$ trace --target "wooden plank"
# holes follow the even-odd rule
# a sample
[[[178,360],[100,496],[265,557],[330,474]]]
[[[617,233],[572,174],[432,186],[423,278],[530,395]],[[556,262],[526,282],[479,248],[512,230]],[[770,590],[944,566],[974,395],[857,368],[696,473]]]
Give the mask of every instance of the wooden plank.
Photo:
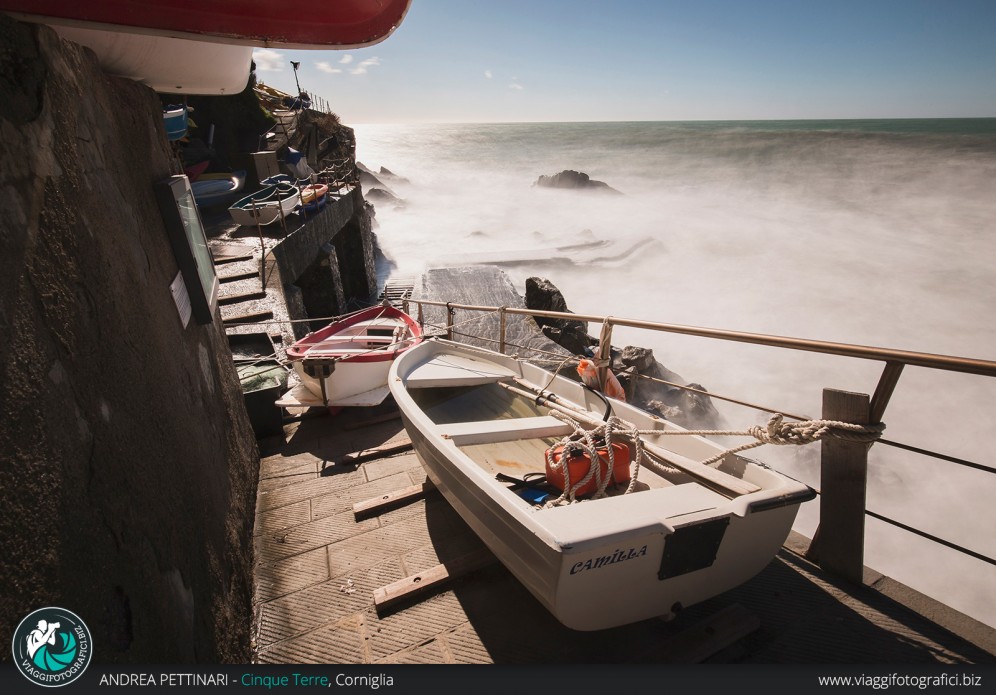
[[[642,658],[651,658],[659,652],[662,663],[700,663],[727,648],[758,629],[761,623],[757,615],[739,604],[734,603],[661,643],[657,643],[653,649],[640,653]]]
[[[221,257],[212,259],[215,266],[220,265],[237,262],[253,260],[253,255],[241,255],[239,256]]]
[[[353,508],[354,517],[358,519],[373,515],[379,514],[390,509],[407,504],[422,498],[428,493],[436,489],[430,480],[424,483],[400,489],[387,494],[354,503]]]
[[[259,300],[267,298],[266,292],[262,291],[255,291],[252,292],[234,295],[220,296],[218,298],[218,304],[223,306],[226,305],[236,304],[244,301]]]
[[[402,579],[374,590],[374,603],[378,613],[402,602],[413,600],[421,595],[437,590],[448,581],[459,577],[497,562],[495,556],[485,548],[481,549],[436,566],[425,571]]]
[[[821,467],[820,533],[814,540],[814,553],[823,569],[856,583],[862,583],[865,518],[868,444],[829,437],[822,440]],[[869,395],[825,388],[823,396],[823,419],[862,424],[869,424]]]
[[[218,279],[220,283],[224,283],[256,278],[259,274],[257,270],[252,271],[222,275],[218,274]]]
[[[263,311],[248,314],[233,316],[223,319],[223,325],[227,325],[245,323],[254,323],[273,318],[273,311]]]
[[[550,437],[562,437],[573,432],[575,428],[551,416],[537,416],[517,418],[453,423],[438,426],[442,433],[441,437],[450,439],[458,446],[473,444],[504,442],[524,439]]]
[[[407,439],[395,444],[371,448],[345,455],[340,460],[336,462],[336,465],[356,465],[363,462],[382,458],[406,451],[411,450],[413,447],[411,440]]]

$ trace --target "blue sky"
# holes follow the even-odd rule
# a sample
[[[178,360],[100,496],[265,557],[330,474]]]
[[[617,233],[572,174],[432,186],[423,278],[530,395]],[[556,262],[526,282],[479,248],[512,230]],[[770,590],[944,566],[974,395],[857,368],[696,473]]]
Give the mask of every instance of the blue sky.
[[[290,93],[296,89],[290,61],[300,61],[300,87],[326,99],[347,124],[363,123],[844,118],[959,117],[996,117],[996,0],[601,0],[414,0],[405,20],[388,39],[371,47],[341,51],[255,50],[259,80]]]

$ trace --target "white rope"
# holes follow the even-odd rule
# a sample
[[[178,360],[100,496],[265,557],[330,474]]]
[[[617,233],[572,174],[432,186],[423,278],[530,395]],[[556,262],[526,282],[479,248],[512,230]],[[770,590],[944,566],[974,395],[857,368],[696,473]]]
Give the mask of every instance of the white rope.
[[[646,455],[641,436],[673,435],[751,436],[756,440],[731,448],[701,462],[705,466],[722,461],[726,456],[768,444],[781,445],[804,445],[830,437],[852,442],[871,443],[880,438],[886,426],[882,423],[864,425],[832,420],[811,420],[794,423],[784,423],[782,414],[774,414],[765,426],[752,426],[745,430],[675,430],[641,429],[613,415],[604,423],[587,431],[579,421],[560,411],[554,410],[549,414],[572,426],[575,431],[561,440],[557,446],[563,447],[558,461],[553,460],[554,445],[546,451],[547,462],[551,469],[560,469],[564,479],[564,490],[560,497],[544,504],[548,508],[577,502],[577,491],[595,478],[596,490],[591,496],[591,500],[607,496],[606,489],[610,481],[614,480],[614,462],[613,438],[625,437],[633,442],[634,457],[630,464],[630,481],[623,494],[629,494],[636,489],[640,467],[647,465],[663,473],[674,473],[678,470]],[[574,453],[588,454],[590,467],[581,480],[572,483],[568,462]],[[603,475],[599,448],[605,449],[609,469]],[[600,447],[597,440],[603,440],[604,445]]]
[[[615,478],[615,455],[613,444],[621,438],[632,440],[634,455],[630,465],[630,479],[624,494],[632,493],[636,489],[640,468],[646,466],[657,469],[658,473],[676,473],[677,469],[665,465],[647,456],[637,429],[632,424],[614,416],[594,429],[586,430],[579,421],[561,411],[553,410],[550,414],[575,428],[575,432],[563,438],[557,446],[563,447],[559,461],[553,461],[553,451],[556,446],[549,448],[546,453],[547,462],[552,469],[560,469],[564,478],[564,488],[562,496],[543,505],[548,508],[577,502],[577,492],[595,477],[596,490],[590,498],[595,499],[607,496],[606,489]],[[573,453],[588,454],[590,467],[580,481],[572,484],[568,462]],[[603,475],[599,448],[605,448],[608,466],[607,470]],[[604,447],[598,445],[598,439],[604,440]],[[581,436],[583,441],[575,440],[575,436]]]
[[[657,435],[747,436],[754,437],[755,441],[734,447],[701,462],[706,466],[722,460],[729,454],[737,453],[768,444],[779,445],[806,445],[830,437],[847,441],[863,443],[872,443],[880,438],[885,428],[884,423],[869,424],[865,425],[840,421],[819,419],[790,423],[784,422],[783,414],[775,413],[765,426],[756,425],[742,431],[726,430],[638,430],[638,434]]]

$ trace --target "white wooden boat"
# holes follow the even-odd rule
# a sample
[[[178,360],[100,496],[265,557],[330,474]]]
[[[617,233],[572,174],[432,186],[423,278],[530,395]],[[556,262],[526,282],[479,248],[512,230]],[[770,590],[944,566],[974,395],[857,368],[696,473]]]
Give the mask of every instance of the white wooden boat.
[[[190,184],[197,205],[203,208],[225,204],[229,202],[238,195],[245,185],[246,175],[245,169],[229,173],[217,173],[203,174],[195,181]]]
[[[299,190],[297,186],[287,183],[275,183],[237,201],[228,208],[233,220],[238,224],[246,226],[263,225],[269,225],[285,217],[293,212],[300,202]]]
[[[358,312],[306,336],[287,349],[287,357],[301,381],[305,394],[299,388],[278,401],[280,405],[373,406],[382,402],[389,394],[387,376],[393,360],[422,340],[421,328],[410,316],[391,306],[379,305]]]
[[[778,551],[788,535],[800,504],[816,495],[808,486],[741,456],[728,454],[713,467],[701,463],[724,452],[718,445],[698,436],[643,435],[640,442],[652,459],[631,467],[632,486],[608,484],[604,496],[555,505],[536,497],[541,492],[533,482],[524,487],[497,478],[534,479],[547,471],[546,452],[576,429],[552,413],[572,413],[585,430],[600,424],[608,403],[615,416],[639,429],[679,431],[679,427],[622,402],[603,399],[580,384],[511,357],[448,341],[431,338],[412,348],[393,363],[388,382],[416,451],[431,481],[506,567],[566,626],[580,630],[597,630],[670,614],[743,583],[764,568]],[[635,440],[616,434],[627,455],[637,451]],[[669,460],[670,469],[652,462]],[[535,398],[543,392],[554,400]]]

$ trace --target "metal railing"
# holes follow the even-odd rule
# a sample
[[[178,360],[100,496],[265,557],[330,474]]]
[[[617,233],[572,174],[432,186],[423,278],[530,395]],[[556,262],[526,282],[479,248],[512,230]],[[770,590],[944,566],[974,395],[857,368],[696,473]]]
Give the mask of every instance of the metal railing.
[[[905,365],[991,377],[996,377],[996,361],[754,333],[680,325],[608,316],[507,307],[486,306],[407,298],[403,304],[406,313],[410,304],[417,304],[419,321],[424,324],[423,306],[445,308],[447,337],[453,338],[455,310],[498,313],[499,319],[499,338],[490,342],[498,343],[498,351],[504,353],[506,346],[507,315],[538,317],[602,323],[600,343],[606,351],[610,345],[613,325],[784,349],[884,362],[884,368],[871,397],[824,388],[824,418],[860,424],[880,423]],[[862,582],[864,563],[864,520],[866,515],[993,565],[995,559],[866,509],[865,502],[868,445],[851,443],[830,444],[824,440],[821,457],[820,522],[810,547],[810,557],[826,569],[856,582]],[[880,443],[990,473],[996,473],[996,468],[885,439],[878,439]],[[781,411],[710,393],[708,395],[769,412]],[[834,528],[833,534],[821,534],[820,528]]]

